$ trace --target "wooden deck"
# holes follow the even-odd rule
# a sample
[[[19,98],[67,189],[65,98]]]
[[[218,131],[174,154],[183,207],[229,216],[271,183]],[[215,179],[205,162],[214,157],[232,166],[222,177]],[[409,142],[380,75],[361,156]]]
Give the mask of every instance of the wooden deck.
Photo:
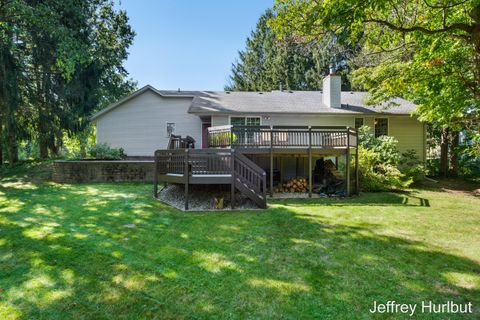
[[[355,129],[347,127],[336,126],[326,127],[304,126],[217,126],[208,129],[208,142],[210,148],[229,148],[247,150],[250,152],[270,152],[270,150],[277,152],[306,152],[309,148],[319,153],[357,147],[357,133]]]
[[[270,157],[270,196],[273,196],[273,162],[274,156],[293,155],[300,157],[308,157],[308,194],[312,196],[312,181],[313,155],[337,156],[345,155],[346,159],[345,174],[347,195],[351,195],[351,169],[352,153],[355,157],[354,179],[356,192],[358,192],[358,157],[357,146],[358,142],[356,130],[348,127],[248,126],[224,126],[208,128],[208,149],[178,149],[156,150],[155,157],[154,193],[157,197],[159,181],[170,183],[181,183],[185,185],[185,208],[188,209],[188,186],[192,184],[231,184],[232,208],[235,202],[235,190],[240,191],[262,208],[266,208],[266,172],[245,155],[265,155]]]
[[[255,202],[260,208],[266,208],[266,172],[245,156],[232,150],[204,149],[179,149],[175,150],[156,150],[155,155],[154,196],[157,197],[158,193],[158,182],[185,184],[185,209],[188,210],[188,201],[189,185],[196,184],[231,184],[231,203],[233,208],[235,204],[235,191],[238,190]]]

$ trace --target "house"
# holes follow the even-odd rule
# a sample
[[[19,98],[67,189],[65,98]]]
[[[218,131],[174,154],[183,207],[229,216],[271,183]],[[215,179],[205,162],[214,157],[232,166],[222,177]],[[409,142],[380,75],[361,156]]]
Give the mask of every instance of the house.
[[[196,141],[196,149],[204,149],[213,152],[225,152],[225,147],[238,150],[250,161],[267,172],[271,194],[274,190],[274,185],[281,185],[285,181],[299,177],[308,177],[310,195],[313,188],[316,173],[325,171],[325,160],[330,167],[334,164],[336,169],[344,173],[348,194],[352,180],[358,190],[357,179],[348,177],[351,172],[356,172],[356,167],[349,171],[351,160],[356,154],[357,139],[355,129],[363,125],[371,127],[376,136],[389,135],[397,138],[400,151],[415,150],[420,159],[425,160],[426,140],[425,125],[411,115],[416,105],[399,97],[380,106],[365,105],[366,92],[342,92],[340,76],[331,74],[324,78],[323,91],[222,92],[202,91],[165,91],[146,86],[94,115],[91,119],[96,123],[97,142],[123,148],[128,156],[152,156],[157,149],[169,152],[165,161],[171,161],[172,151],[166,151],[172,134],[193,137]]]

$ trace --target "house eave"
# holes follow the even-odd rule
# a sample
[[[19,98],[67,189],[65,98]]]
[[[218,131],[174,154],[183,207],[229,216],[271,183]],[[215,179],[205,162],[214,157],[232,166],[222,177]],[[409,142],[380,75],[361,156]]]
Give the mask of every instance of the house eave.
[[[149,90],[162,97],[173,98],[194,98],[194,95],[184,94],[174,94],[176,95],[162,93],[151,85],[147,85],[130,94],[116,102],[111,104],[93,115],[88,119],[91,121],[95,121],[96,119],[112,110],[126,102],[140,95]]]

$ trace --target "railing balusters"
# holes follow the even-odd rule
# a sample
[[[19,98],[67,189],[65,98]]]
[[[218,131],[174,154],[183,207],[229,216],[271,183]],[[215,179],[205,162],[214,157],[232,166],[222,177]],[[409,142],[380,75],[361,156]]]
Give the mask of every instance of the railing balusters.
[[[315,148],[324,147],[329,147],[333,148],[340,147],[346,147],[349,143],[352,147],[358,144],[356,131],[345,127],[312,127],[311,137],[306,127],[284,126],[271,127],[265,126],[221,126],[208,128],[208,137],[209,147],[218,148],[232,147],[243,148],[258,148],[281,147],[307,147],[310,145]]]

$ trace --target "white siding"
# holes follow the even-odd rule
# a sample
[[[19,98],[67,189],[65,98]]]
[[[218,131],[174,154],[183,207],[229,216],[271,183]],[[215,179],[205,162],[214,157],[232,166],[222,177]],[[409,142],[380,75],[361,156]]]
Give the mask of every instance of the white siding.
[[[229,116],[227,115],[212,115],[211,118],[211,125],[214,126],[220,126],[229,125]]]
[[[201,128],[201,121],[198,116],[186,113],[191,103],[191,98],[164,98],[150,91],[147,91],[142,94],[113,109],[105,114],[96,119],[97,137],[97,143],[106,143],[113,147],[124,149],[126,154],[132,156],[152,156],[155,150],[166,148],[169,140],[166,130],[166,123],[171,122],[175,123],[175,134],[184,136],[189,135],[195,139],[198,146],[201,146],[202,141]]]
[[[424,124],[419,121],[415,118],[408,116],[385,116],[379,115],[378,118],[388,118],[388,135],[395,137],[398,141],[398,147],[401,153],[411,149],[415,150],[419,158],[423,161],[425,160],[426,140],[424,129]],[[371,128],[372,133],[374,133],[374,121],[375,117],[370,117],[365,117],[364,124]]]
[[[404,152],[410,149],[413,149],[421,160],[424,160],[426,147],[424,129],[424,124],[411,117],[389,117],[389,135],[395,137],[398,141],[398,145],[400,152]]]
[[[350,115],[347,116],[343,115],[301,115],[288,114],[284,115],[271,115],[269,120],[262,119],[262,125],[278,125],[311,126],[347,126],[354,127],[355,124],[354,117]]]

